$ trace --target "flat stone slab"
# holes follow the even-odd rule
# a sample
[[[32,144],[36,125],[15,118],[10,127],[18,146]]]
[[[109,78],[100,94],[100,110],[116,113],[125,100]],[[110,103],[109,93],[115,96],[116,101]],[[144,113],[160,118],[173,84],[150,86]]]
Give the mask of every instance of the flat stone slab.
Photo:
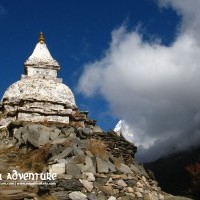
[[[52,173],[60,174],[64,174],[66,170],[65,169],[65,164],[63,163],[57,163],[59,164],[54,164],[49,166],[49,172]]]
[[[73,150],[73,148],[71,147],[66,148],[62,153],[61,153],[57,155],[56,155],[49,159],[49,161],[53,161],[57,159],[57,160],[66,158]]]
[[[59,138],[54,140],[50,143],[53,144],[63,144],[66,140],[66,138]]]
[[[97,169],[99,173],[108,173],[109,171],[109,166],[107,162],[108,161],[105,161],[97,157],[96,159],[97,163]]]

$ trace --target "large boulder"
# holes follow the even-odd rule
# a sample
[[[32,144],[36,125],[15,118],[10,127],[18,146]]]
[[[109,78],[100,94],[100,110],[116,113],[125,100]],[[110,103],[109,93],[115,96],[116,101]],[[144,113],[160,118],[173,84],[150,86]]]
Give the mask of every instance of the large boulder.
[[[50,133],[51,129],[42,125],[34,124],[30,124],[32,125],[29,125],[25,127],[27,130],[28,135],[27,136],[28,140],[33,146],[38,147],[39,147],[48,143],[49,143]]]
[[[21,127],[14,133],[14,137],[16,140],[18,148],[20,145],[29,143],[35,147],[39,147],[48,143],[49,143],[50,139],[50,133],[52,133],[52,128],[47,127],[39,124],[28,124],[23,127]]]

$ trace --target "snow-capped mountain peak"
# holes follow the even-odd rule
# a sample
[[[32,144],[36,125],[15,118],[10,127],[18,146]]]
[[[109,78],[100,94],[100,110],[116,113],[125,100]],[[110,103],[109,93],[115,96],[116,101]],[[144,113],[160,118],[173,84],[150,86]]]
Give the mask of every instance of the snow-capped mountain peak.
[[[132,143],[134,142],[134,132],[133,130],[128,124],[125,120],[120,120],[115,127],[114,130],[118,135],[122,135],[126,140]]]

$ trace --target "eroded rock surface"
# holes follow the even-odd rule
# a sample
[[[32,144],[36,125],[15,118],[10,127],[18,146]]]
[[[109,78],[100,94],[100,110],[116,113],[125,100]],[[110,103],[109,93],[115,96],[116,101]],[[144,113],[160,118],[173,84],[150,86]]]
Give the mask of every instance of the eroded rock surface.
[[[48,186],[37,186],[36,193],[30,192],[30,196],[35,194],[34,198],[39,200],[42,196],[47,195],[59,200],[70,199],[95,199],[97,200],[106,199],[127,200],[125,199],[156,200],[181,199],[181,197],[174,197],[162,191],[157,182],[150,177],[141,164],[137,163],[134,159],[134,155],[136,152],[136,147],[132,144],[126,141],[122,136],[118,136],[115,132],[106,132],[96,133],[96,127],[87,127],[87,134],[85,128],[73,127],[68,125],[60,127],[53,125],[47,127],[43,125],[31,123],[22,124],[18,127],[13,127],[11,131],[15,130],[14,139],[18,148],[17,152],[32,154],[31,152],[39,150],[47,154],[44,169],[41,171],[45,171],[57,174],[56,185]],[[29,137],[24,142],[23,135],[35,133],[39,139],[42,135],[46,135],[47,139],[45,144],[36,143],[31,142]],[[106,142],[108,137],[115,146],[115,148],[119,147],[116,154],[116,152],[110,150],[110,143]],[[18,194],[19,197],[28,198],[29,193],[25,190],[21,190],[21,194]],[[18,160],[17,156],[21,153],[13,153],[9,157],[13,160]],[[57,139],[62,139],[62,143],[54,143]],[[44,152],[42,149],[48,145],[48,149]],[[20,171],[20,166],[18,166],[16,170]],[[7,196],[13,196],[10,192]],[[50,137],[53,133],[54,137]],[[126,149],[122,147],[126,145]],[[5,192],[1,194],[5,196]],[[106,136],[103,139],[102,135]],[[6,159],[5,154],[3,159]],[[12,162],[10,159],[8,163]]]

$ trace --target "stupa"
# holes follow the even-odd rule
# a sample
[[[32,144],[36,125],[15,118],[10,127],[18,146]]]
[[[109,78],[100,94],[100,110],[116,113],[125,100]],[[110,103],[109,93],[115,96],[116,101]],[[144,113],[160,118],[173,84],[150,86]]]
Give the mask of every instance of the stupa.
[[[24,74],[22,75],[20,80],[11,85],[5,92],[2,99],[0,106],[0,129],[5,128],[13,121],[21,121],[42,122],[49,121],[47,122],[66,123],[77,123],[77,122],[83,126],[85,122],[90,123],[87,116],[88,112],[79,112],[75,102],[74,96],[70,88],[66,85],[62,83],[62,79],[57,78],[57,72],[61,69],[57,61],[53,59],[46,45],[44,37],[42,33],[40,33],[38,42],[32,54],[26,61],[24,64]]]

